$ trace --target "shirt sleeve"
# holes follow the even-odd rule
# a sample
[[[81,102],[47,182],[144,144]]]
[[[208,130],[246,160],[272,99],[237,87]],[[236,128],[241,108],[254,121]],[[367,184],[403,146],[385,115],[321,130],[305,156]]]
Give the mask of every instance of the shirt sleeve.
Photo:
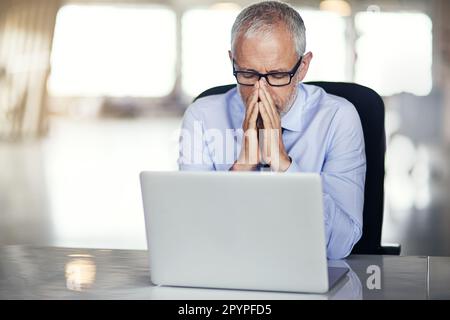
[[[213,162],[208,150],[205,138],[203,121],[200,118],[200,116],[193,114],[196,113],[192,110],[192,106],[187,109],[183,118],[179,139],[179,152],[178,165],[180,171],[215,171]]]
[[[333,260],[342,259],[348,256],[362,235],[364,192],[366,165],[364,138],[360,119],[356,110],[352,104],[348,103],[343,105],[338,108],[330,125],[328,139],[328,147],[321,173],[323,192],[326,244],[327,242],[327,258]],[[286,172],[301,172],[300,168],[294,159]]]
[[[341,259],[347,257],[362,235],[364,192],[366,165],[364,138],[360,119],[356,110],[352,104],[348,103],[338,108],[330,127],[330,137],[328,150],[321,174],[324,194],[324,206],[327,247],[327,254],[329,259]]]

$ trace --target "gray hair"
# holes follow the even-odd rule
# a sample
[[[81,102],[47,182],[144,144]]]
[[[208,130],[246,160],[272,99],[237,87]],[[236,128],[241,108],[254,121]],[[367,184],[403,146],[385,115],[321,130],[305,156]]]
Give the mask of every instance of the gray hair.
[[[241,32],[244,37],[254,35],[255,33],[262,34],[269,34],[273,30],[273,26],[281,23],[285,25],[288,30],[291,34],[294,42],[296,51],[300,58],[305,53],[306,47],[306,29],[303,20],[298,12],[288,4],[276,1],[264,1],[250,5],[243,9],[237,17],[233,25],[231,33],[231,49],[234,53],[236,39]]]

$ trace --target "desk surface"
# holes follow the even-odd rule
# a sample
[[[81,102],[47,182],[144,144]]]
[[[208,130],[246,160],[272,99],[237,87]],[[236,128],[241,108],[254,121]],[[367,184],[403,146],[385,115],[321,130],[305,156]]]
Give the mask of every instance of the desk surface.
[[[450,258],[440,257],[352,256],[345,260],[329,262],[335,266],[346,266],[351,269],[348,275],[343,279],[326,295],[265,292],[251,291],[168,287],[158,287],[151,284],[149,274],[147,251],[79,249],[20,246],[0,246],[0,299],[238,299],[397,299],[450,299]],[[379,266],[380,276],[378,284],[373,276]]]

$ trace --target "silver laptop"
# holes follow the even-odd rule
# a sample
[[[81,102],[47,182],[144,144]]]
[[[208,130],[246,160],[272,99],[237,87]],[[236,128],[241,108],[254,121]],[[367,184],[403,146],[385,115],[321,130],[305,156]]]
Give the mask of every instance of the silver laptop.
[[[150,264],[151,282],[158,285],[296,292],[325,293],[348,272],[347,268],[327,268],[321,182],[319,174],[281,174],[265,172],[142,172],[140,176],[145,217]]]

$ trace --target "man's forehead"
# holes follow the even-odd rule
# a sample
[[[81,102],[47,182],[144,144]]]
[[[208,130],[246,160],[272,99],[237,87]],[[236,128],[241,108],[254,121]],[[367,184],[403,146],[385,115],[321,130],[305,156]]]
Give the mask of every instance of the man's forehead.
[[[295,44],[290,34],[287,29],[281,26],[273,26],[273,27],[262,32],[255,32],[248,35],[242,33],[236,38],[235,47],[235,59],[238,63],[240,67],[246,68],[261,67],[261,64],[269,68],[292,68],[292,64],[296,59],[296,51]]]
[[[296,60],[296,55],[295,46],[291,43],[284,42],[274,37],[267,38],[255,37],[246,37],[236,43],[235,59],[239,67],[247,69],[265,68],[266,72],[273,71],[283,71],[277,69],[286,69],[286,71],[291,69]]]

